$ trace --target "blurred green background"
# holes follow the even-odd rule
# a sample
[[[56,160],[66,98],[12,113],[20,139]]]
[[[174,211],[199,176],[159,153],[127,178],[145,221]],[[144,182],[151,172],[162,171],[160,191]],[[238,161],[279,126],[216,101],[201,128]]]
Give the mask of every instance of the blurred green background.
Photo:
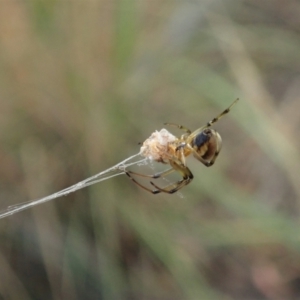
[[[0,206],[2,210],[11,205],[46,196],[102,171],[139,151],[138,142],[142,142],[165,122],[180,123],[192,129],[200,127],[227,107],[239,96],[240,100],[231,112],[214,126],[223,137],[223,149],[215,165],[209,169],[193,159],[187,161],[196,179],[178,194],[151,194],[134,185],[126,176],[120,176],[28,210],[0,220],[0,299],[41,299],[166,300],[222,299],[265,300],[300,299],[300,175],[299,144],[300,108],[300,2],[295,0],[190,1],[126,0],[47,0],[2,0],[0,4],[0,186]]]

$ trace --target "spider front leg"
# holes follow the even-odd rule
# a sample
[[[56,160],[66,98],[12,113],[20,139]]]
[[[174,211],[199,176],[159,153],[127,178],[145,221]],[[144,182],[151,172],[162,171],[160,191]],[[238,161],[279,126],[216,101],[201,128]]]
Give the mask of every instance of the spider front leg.
[[[206,127],[210,127],[211,126],[215,123],[226,114],[229,113],[233,105],[235,105],[239,99],[238,97],[231,105],[220,114],[216,117],[212,119],[212,120],[207,123]]]
[[[199,128],[193,132],[187,137],[187,141],[185,142],[189,143],[200,133],[204,131],[205,129],[210,127],[217,122],[225,115],[230,112],[231,108],[239,101],[239,98],[237,98],[230,106],[217,116],[215,117],[205,125]]]

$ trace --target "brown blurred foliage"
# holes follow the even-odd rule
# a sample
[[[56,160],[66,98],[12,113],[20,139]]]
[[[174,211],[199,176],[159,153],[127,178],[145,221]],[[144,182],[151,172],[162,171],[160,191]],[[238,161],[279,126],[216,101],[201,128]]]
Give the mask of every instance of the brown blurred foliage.
[[[62,198],[0,220],[0,299],[127,299],[149,300],[206,299],[280,300],[300,298],[300,246],[299,233],[300,193],[299,174],[300,160],[298,131],[300,124],[300,2],[293,0],[284,1],[228,0],[224,1],[82,0],[33,0],[29,1],[3,0],[0,4],[0,208],[51,194],[109,167],[138,151],[138,144],[166,122],[176,122],[195,130],[223,110],[236,98],[241,99],[230,113],[214,126],[225,142],[220,156],[213,168],[206,168],[195,160],[187,161],[196,179],[176,195],[153,195],[137,187],[124,176],[115,178]],[[139,172],[150,173],[154,170],[138,167]]]

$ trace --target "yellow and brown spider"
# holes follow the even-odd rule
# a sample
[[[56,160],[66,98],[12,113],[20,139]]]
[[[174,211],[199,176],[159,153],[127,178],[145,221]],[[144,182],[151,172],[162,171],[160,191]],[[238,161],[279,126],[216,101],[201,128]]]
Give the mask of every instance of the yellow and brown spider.
[[[129,178],[140,187],[154,194],[162,192],[173,194],[174,193],[188,184],[192,181],[193,175],[189,168],[187,167],[185,158],[191,154],[198,160],[208,167],[212,166],[220,152],[222,143],[222,139],[218,132],[210,128],[215,123],[223,116],[229,112],[231,108],[239,99],[236,99],[229,107],[216,117],[203,126],[193,132],[184,126],[171,123],[166,123],[164,124],[174,126],[186,132],[179,138],[177,138],[164,129],[159,132],[153,133],[151,137],[144,142],[141,151],[141,155],[165,164],[169,164],[171,168],[153,175],[146,175],[130,171],[125,171]],[[150,182],[155,189],[151,189],[139,183],[132,175],[155,179],[160,178],[175,171],[179,172],[182,175],[182,179],[163,188],[161,188],[151,181]]]

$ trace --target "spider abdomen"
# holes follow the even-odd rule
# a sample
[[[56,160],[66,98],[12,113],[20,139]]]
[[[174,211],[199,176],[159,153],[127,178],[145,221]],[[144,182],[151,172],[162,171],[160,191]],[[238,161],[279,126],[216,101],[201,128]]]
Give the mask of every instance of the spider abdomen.
[[[210,160],[215,154],[218,154],[221,148],[221,138],[220,136],[215,130],[211,129],[207,129],[201,132],[192,140],[191,145],[195,150],[199,156],[206,160]]]
[[[192,143],[192,147],[197,149],[197,150],[199,149],[206,144],[207,144],[210,139],[211,135],[211,134],[204,131],[200,133],[193,139]]]

